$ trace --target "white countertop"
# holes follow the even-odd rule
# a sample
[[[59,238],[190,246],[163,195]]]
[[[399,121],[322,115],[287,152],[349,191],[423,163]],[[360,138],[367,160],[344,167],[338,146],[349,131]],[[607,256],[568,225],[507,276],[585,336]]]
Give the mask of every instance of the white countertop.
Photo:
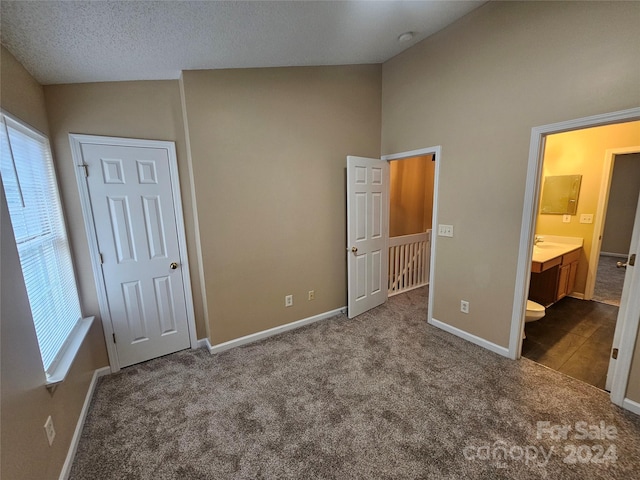
[[[550,235],[535,235],[542,240],[536,244],[533,249],[532,261],[542,263],[575,250],[583,246],[583,238],[579,237],[570,237]]]

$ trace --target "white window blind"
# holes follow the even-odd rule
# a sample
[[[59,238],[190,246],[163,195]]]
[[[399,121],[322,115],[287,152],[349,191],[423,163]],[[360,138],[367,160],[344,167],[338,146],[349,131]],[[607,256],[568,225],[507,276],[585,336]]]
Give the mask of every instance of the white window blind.
[[[47,375],[54,370],[67,344],[69,337],[82,319],[72,261],[57,187],[57,183],[48,140],[40,134],[4,115],[0,115],[0,171],[16,242],[44,368]]]

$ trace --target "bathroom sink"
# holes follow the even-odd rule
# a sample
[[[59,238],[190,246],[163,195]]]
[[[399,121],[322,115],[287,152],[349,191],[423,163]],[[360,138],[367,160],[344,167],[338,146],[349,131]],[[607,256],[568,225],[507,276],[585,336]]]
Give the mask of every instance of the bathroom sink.
[[[546,262],[553,258],[561,256],[578,248],[582,247],[582,238],[576,238],[574,242],[572,237],[571,241],[567,240],[563,241],[562,240],[571,238],[569,237],[556,237],[561,241],[553,241],[546,236],[545,240],[534,245],[533,250],[532,261],[541,263]]]
[[[564,246],[563,245],[551,243],[547,243],[539,244],[541,243],[534,245],[534,250],[537,249],[543,250],[554,249],[562,248]]]
[[[561,255],[565,253],[570,250],[577,248],[566,244],[548,243],[539,244],[541,243],[535,245],[533,251],[534,257],[541,255],[548,257],[550,254],[552,257]]]

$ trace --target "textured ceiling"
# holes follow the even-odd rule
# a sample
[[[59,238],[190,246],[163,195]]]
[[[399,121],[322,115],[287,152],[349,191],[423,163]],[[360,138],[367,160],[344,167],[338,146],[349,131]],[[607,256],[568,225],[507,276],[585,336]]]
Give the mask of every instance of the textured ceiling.
[[[178,78],[181,70],[285,66],[380,63],[439,30],[484,3],[480,1],[288,1],[133,1],[13,1],[1,0],[1,41],[41,84]],[[405,31],[416,32],[410,42],[398,42],[397,37]]]

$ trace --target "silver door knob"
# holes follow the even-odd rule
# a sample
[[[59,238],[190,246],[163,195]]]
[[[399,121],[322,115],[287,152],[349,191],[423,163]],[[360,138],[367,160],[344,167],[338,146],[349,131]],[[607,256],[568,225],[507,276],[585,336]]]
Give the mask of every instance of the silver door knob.
[[[351,252],[356,253],[357,253],[358,249],[357,247],[352,247],[351,250]]]
[[[170,265],[170,269],[174,270],[178,268],[178,263],[174,262],[173,261]]]
[[[619,268],[625,268],[626,270],[627,265],[626,261],[625,263],[619,261],[616,263],[616,267]]]

